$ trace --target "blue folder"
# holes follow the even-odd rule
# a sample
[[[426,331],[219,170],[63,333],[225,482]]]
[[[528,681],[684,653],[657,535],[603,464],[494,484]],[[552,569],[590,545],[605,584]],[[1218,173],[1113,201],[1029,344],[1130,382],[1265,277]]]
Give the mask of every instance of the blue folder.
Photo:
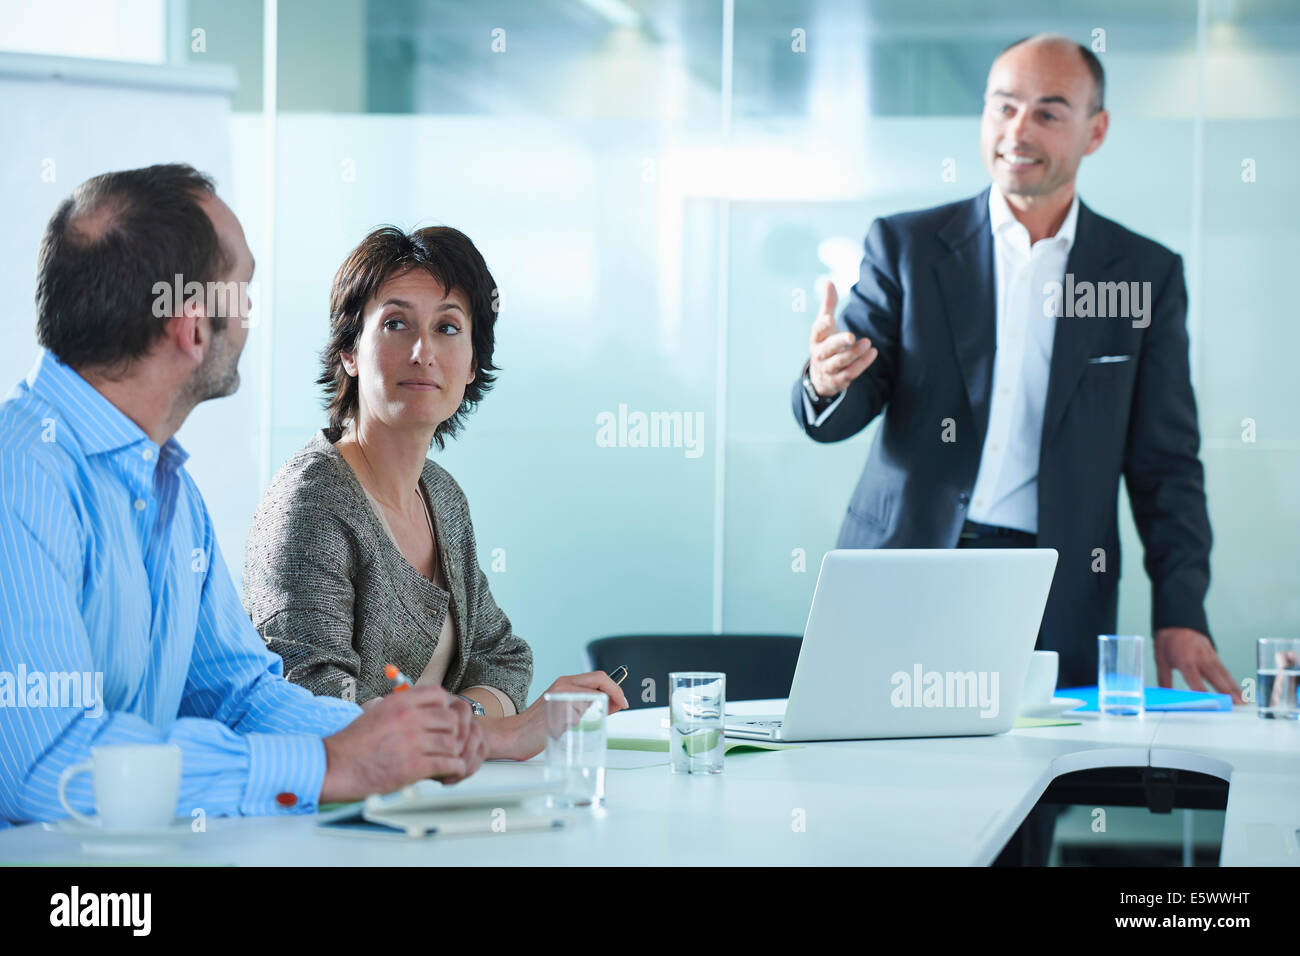
[[[1212,692],[1204,692],[1156,687],[1144,687],[1144,706],[1147,711],[1232,711],[1232,699],[1230,695]],[[1098,686],[1090,686],[1058,689],[1055,697],[1084,699],[1086,703],[1082,706],[1074,709],[1071,713],[1098,712]]]

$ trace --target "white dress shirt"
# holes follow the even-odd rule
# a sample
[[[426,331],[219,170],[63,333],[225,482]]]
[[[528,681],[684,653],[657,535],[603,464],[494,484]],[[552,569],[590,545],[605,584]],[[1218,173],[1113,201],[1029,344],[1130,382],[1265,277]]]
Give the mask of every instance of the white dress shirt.
[[[988,425],[968,513],[970,520],[1037,533],[1037,483],[1041,438],[1056,323],[1054,316],[1044,314],[1045,285],[1063,282],[1067,259],[1073,244],[1079,203],[1077,193],[1057,234],[1030,245],[1029,231],[1017,220],[995,184],[989,194],[990,221],[993,234],[996,300],[996,343]]]
[[[1076,192],[1067,215],[1056,235],[1031,244],[1028,230],[1015,217],[996,185],[991,185],[989,197],[990,226],[993,234],[996,311],[996,344],[988,426],[968,513],[970,520],[1037,533],[1037,481],[1042,427],[1055,331],[1055,318],[1044,314],[1045,287],[1048,282],[1063,283],[1066,264],[1074,239],[1079,203]],[[813,427],[820,426],[842,402],[843,392],[818,415],[806,393],[803,397],[806,419]]]

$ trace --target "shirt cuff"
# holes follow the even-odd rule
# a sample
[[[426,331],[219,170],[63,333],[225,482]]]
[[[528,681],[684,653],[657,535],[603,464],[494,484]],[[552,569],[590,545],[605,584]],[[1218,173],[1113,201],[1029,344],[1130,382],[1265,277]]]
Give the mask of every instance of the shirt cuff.
[[[810,427],[818,427],[824,422],[842,401],[847,390],[841,392],[820,414],[816,413],[806,391],[801,389],[801,396],[804,404],[805,418]]]
[[[478,689],[485,690],[492,694],[502,705],[504,716],[514,716],[517,712],[514,703],[509,697],[499,690],[493,687],[486,685],[475,685],[465,690]]]
[[[242,815],[268,815],[289,812],[303,813],[316,811],[327,765],[325,748],[322,737],[307,735],[252,734],[244,735],[249,751],[248,779],[239,809]]]

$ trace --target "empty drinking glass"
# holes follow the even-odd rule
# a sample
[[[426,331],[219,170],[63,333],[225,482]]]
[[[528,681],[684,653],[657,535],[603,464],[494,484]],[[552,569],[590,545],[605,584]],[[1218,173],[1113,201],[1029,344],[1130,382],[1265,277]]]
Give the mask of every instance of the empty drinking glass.
[[[607,696],[602,693],[546,693],[544,697],[546,713],[546,781],[560,783],[559,791],[548,796],[548,805],[555,807],[603,806],[605,797],[606,721]]]

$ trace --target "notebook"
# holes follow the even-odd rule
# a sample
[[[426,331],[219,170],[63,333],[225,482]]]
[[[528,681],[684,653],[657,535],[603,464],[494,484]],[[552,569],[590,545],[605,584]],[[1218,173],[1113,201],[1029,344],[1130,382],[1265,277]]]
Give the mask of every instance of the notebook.
[[[432,836],[490,832],[506,833],[563,827],[565,818],[544,808],[544,797],[555,790],[555,786],[530,782],[508,784],[476,782],[472,779],[448,786],[432,780],[423,780],[394,793],[371,796],[362,801],[342,805],[322,812],[316,824],[325,832],[418,839]]]

